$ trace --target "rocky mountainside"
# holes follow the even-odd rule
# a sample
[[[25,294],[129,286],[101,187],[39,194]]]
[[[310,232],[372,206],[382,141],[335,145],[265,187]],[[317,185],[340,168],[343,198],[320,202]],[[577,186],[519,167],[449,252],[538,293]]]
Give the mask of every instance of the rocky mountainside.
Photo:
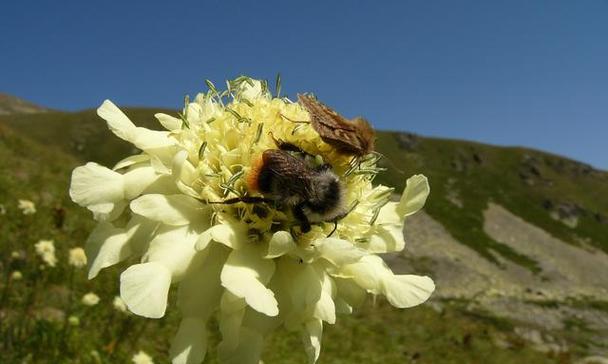
[[[49,109],[42,107],[18,97],[3,93],[0,93],[0,115],[21,114],[28,114],[49,111]]]

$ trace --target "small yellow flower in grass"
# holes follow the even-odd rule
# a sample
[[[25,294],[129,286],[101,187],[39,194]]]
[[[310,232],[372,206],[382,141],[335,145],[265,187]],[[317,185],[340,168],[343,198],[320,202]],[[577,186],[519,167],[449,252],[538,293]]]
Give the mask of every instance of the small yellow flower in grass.
[[[89,292],[82,297],[81,301],[84,305],[89,306],[93,306],[99,303],[100,299],[95,293],[91,292]]]
[[[36,207],[33,201],[23,199],[19,199],[18,202],[18,207],[22,212],[25,215],[30,215],[36,213]]]
[[[19,271],[13,271],[11,274],[11,280],[16,281],[21,280],[23,277],[22,273]]]
[[[4,205],[5,204],[0,204],[0,215],[5,215],[6,213],[6,209]]]
[[[51,267],[56,267],[57,259],[55,255],[55,249],[53,240],[39,240],[35,245],[36,252],[46,264]]]
[[[377,254],[401,251],[404,247],[403,228],[406,218],[422,208],[429,192],[427,180],[422,174],[410,177],[399,202],[390,202],[393,188],[372,185],[378,157],[373,154],[357,158],[339,153],[332,145],[325,143],[310,124],[308,112],[298,104],[283,98],[273,98],[264,82],[242,77],[228,83],[230,89],[221,93],[211,85],[208,93],[198,95],[193,102],[187,102],[179,118],[164,114],[155,115],[166,131],[155,131],[136,126],[111,101],[105,101],[97,111],[116,136],[131,143],[143,152],[121,160],[111,169],[91,162],[77,168],[72,173],[70,196],[75,202],[90,210],[98,224],[88,239],[85,248],[89,262],[89,278],[94,278],[102,269],[130,258],[138,258],[141,263],[131,265],[120,275],[121,296],[130,311],[143,317],[158,318],[164,316],[171,285],[177,285],[177,305],[183,317],[169,352],[174,364],[197,364],[204,360],[207,350],[207,322],[213,315],[217,318],[222,338],[217,350],[220,363],[259,364],[264,338],[278,326],[303,334],[305,350],[312,364],[319,358],[323,325],[336,323],[336,314],[350,314],[368,294],[383,295],[396,308],[412,307],[426,301],[434,289],[434,282],[426,276],[394,274]],[[311,211],[314,201],[308,201],[297,209],[289,202],[256,192],[256,176],[263,180],[260,158],[268,150],[276,150],[279,139],[305,150],[306,155],[292,151],[290,157],[319,174],[332,172],[321,181],[337,188],[321,187],[313,192],[343,203],[344,217],[328,223]],[[280,185],[287,189],[310,182],[304,173],[292,173],[292,182]],[[304,234],[301,214],[310,217],[311,229]]]
[[[77,268],[80,268],[86,266],[87,262],[86,254],[85,253],[84,249],[78,247],[69,250],[69,261],[68,259],[69,264]]]
[[[135,364],[154,364],[154,361],[151,359],[153,358],[143,351],[139,351],[139,352],[135,354],[132,358],[132,362]]]
[[[68,317],[68,323],[72,326],[79,326],[80,322],[79,317],[72,315]]]
[[[19,260],[24,258],[24,253],[21,251],[12,251],[11,254],[11,258],[15,260]]]
[[[120,296],[116,296],[113,300],[113,306],[116,310],[121,312],[126,313],[128,312],[127,307],[124,301]]]

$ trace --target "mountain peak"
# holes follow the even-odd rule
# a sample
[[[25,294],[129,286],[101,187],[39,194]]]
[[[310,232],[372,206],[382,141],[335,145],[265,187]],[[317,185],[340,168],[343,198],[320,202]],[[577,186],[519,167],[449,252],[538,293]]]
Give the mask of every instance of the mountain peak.
[[[42,107],[33,103],[15,96],[0,92],[0,115],[17,114],[24,114],[44,112],[49,111],[49,108]]]

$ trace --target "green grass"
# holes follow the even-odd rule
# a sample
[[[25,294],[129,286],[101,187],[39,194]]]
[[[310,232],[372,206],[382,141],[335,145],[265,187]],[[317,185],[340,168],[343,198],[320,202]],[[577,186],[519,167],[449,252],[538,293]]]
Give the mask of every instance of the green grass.
[[[169,344],[177,328],[179,317],[172,302],[166,318],[153,320],[123,314],[114,310],[111,303],[118,290],[118,275],[124,265],[105,270],[95,280],[87,281],[85,271],[67,266],[67,255],[70,248],[83,245],[94,224],[88,212],[72,203],[67,194],[70,171],[88,158],[113,164],[124,151],[92,131],[84,140],[97,142],[93,145],[87,144],[74,153],[68,134],[82,127],[83,119],[67,120],[62,133],[49,114],[45,114],[47,125],[23,124],[18,127],[22,132],[31,131],[31,139],[18,134],[0,124],[0,200],[7,211],[0,224],[0,363],[127,363],[135,352],[143,349],[154,357],[156,363],[167,363]],[[352,316],[340,317],[336,325],[326,326],[320,363],[500,363],[554,363],[559,360],[533,351],[523,343],[506,350],[495,346],[492,339],[497,333],[515,339],[507,327],[483,316],[471,316],[456,307],[447,307],[441,314],[425,306],[407,310],[398,310],[379,300],[375,305],[370,300]],[[304,363],[305,358],[298,335],[279,330],[269,338],[264,354],[265,363]],[[35,254],[34,245],[40,239],[54,239],[59,264],[54,268],[42,268],[42,263]],[[24,215],[16,208],[18,199],[30,199],[36,203],[38,211],[33,215]],[[79,299],[90,290],[101,297],[101,303],[92,307],[84,306]],[[211,346],[206,363],[216,363],[213,345],[220,340],[212,322]],[[34,140],[46,135],[41,128],[53,134],[53,145],[42,144]],[[80,318],[80,326],[70,326],[66,318],[72,314]],[[18,269],[23,275],[22,280],[12,280],[9,275]],[[12,251],[22,252],[23,259],[11,258]]]

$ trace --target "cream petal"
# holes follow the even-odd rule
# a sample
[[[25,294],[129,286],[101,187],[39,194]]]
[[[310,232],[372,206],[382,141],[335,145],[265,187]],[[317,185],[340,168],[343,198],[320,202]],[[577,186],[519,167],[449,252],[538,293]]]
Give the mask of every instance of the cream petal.
[[[350,277],[357,285],[371,293],[375,294],[379,294],[383,292],[383,281],[386,275],[390,273],[390,271],[380,257],[373,255],[367,255],[357,262],[343,267],[340,272],[345,276]]]
[[[133,212],[152,220],[161,222],[168,225],[177,226],[187,225],[200,219],[205,216],[209,217],[209,214],[201,203],[194,198],[180,194],[176,195],[150,194],[146,194],[134,200],[130,203],[130,207]]]
[[[326,292],[322,290],[319,301],[316,303],[314,311],[314,317],[320,319],[329,323],[330,324],[334,324],[336,320],[336,314],[335,316],[336,308],[334,302],[331,296]]]
[[[237,224],[218,224],[220,225],[215,225],[202,233],[195,246],[198,251],[202,250],[206,248],[210,241],[215,241],[233,249],[237,249],[242,245],[242,241],[246,238],[243,227]]]
[[[153,168],[149,166],[142,165],[137,167],[130,170],[123,175],[124,179],[124,184],[125,198],[129,200],[133,199],[140,195],[140,194],[160,177]]]
[[[368,253],[358,248],[348,241],[342,239],[332,238],[324,238],[326,239],[317,240],[315,244],[316,249],[321,255],[321,257],[329,261],[335,265],[340,266],[353,263],[359,260]]]
[[[247,305],[245,300],[235,295],[228,291],[225,291],[222,297],[220,305],[219,328],[222,335],[221,350],[227,351],[231,351],[235,350],[239,343],[239,336],[245,311]]]
[[[140,127],[136,127],[126,115],[114,104],[110,100],[105,100],[101,106],[97,110],[97,114],[106,121],[110,130],[118,137],[133,144],[138,148],[144,150],[150,150],[170,146],[176,143],[169,138],[169,133],[162,131],[155,131]]]
[[[72,174],[71,183],[69,193],[72,200],[81,206],[85,206],[113,202],[117,202],[124,199],[124,189],[123,176],[119,173],[90,161],[86,165],[75,168]]]
[[[115,220],[120,217],[125,208],[128,204],[126,200],[122,200],[115,203],[105,203],[87,206],[87,210],[88,209],[93,212],[94,220],[102,222],[111,222]]]
[[[188,270],[192,268],[191,266],[198,251],[194,249],[194,245],[200,235],[188,226],[175,227],[169,226],[162,226],[155,234],[154,238],[150,242],[148,250],[144,258],[145,261],[161,263],[171,274],[173,280],[180,280]]]
[[[220,278],[221,271],[230,251],[223,246],[218,244],[214,244],[208,249],[201,253],[202,264],[197,264],[193,270],[186,275],[179,285],[177,300],[177,304],[181,311],[186,316],[197,316],[207,321],[214,311],[219,305],[224,289],[221,285]]]
[[[398,209],[398,203],[394,202],[389,202],[381,208],[377,218],[375,222],[376,225],[389,224],[402,224],[403,220],[403,216],[399,214]]]
[[[109,100],[105,100],[97,110],[97,114],[106,121],[110,130],[118,137],[129,142],[134,139],[137,128],[125,114],[114,104]]]
[[[404,250],[405,242],[403,235],[403,224],[384,224],[382,225],[376,225],[370,230],[368,243],[360,244],[364,249],[371,253],[384,253]]]
[[[142,163],[147,162],[150,160],[150,156],[146,154],[140,154],[136,155],[133,155],[125,158],[118,162],[112,169],[116,171],[117,170],[133,166],[134,165]]]
[[[120,279],[120,294],[130,311],[140,316],[151,318],[159,318],[164,316],[167,304],[167,299],[171,281],[171,272],[161,264],[154,262],[133,265],[122,273]]]
[[[110,223],[102,222],[93,230],[86,242],[85,246],[85,250],[88,261],[88,266],[89,270],[88,277],[90,279],[95,278],[101,269],[114,265],[130,256],[132,252],[131,247],[127,244],[130,238],[130,233],[120,228],[116,228]]]
[[[278,257],[288,253],[293,250],[297,248],[297,246],[292,236],[289,232],[285,231],[279,231],[274,233],[269,242],[268,247],[268,251],[265,258],[270,259]]]
[[[172,364],[199,364],[204,360],[207,348],[207,338],[206,321],[196,317],[185,317],[181,322],[177,333],[172,342],[170,350],[170,356],[172,359]]]
[[[389,302],[395,307],[404,308],[412,307],[420,304],[426,301],[431,295],[435,288],[433,280],[426,276],[408,275],[396,275],[392,276],[388,276],[384,281],[384,288],[385,294]]]
[[[278,305],[273,292],[264,286],[263,282],[269,280],[274,270],[274,262],[270,260],[265,260],[258,256],[249,249],[242,249],[232,251],[222,270],[221,277],[222,286],[238,297],[244,298],[249,306],[256,310],[269,316],[274,316],[278,314]]]
[[[180,130],[183,122],[179,119],[169,115],[162,113],[158,113],[154,115],[155,117],[165,129],[170,130],[168,131]]]
[[[323,325],[321,320],[311,320],[306,323],[303,333],[303,340],[305,347],[305,351],[309,359],[309,363],[314,364],[319,357],[320,353],[322,336],[323,329]]]
[[[429,194],[430,190],[427,178],[423,175],[415,175],[406,180],[406,187],[402,195],[399,203],[397,209],[398,214],[405,217],[413,214],[423,207]]]

